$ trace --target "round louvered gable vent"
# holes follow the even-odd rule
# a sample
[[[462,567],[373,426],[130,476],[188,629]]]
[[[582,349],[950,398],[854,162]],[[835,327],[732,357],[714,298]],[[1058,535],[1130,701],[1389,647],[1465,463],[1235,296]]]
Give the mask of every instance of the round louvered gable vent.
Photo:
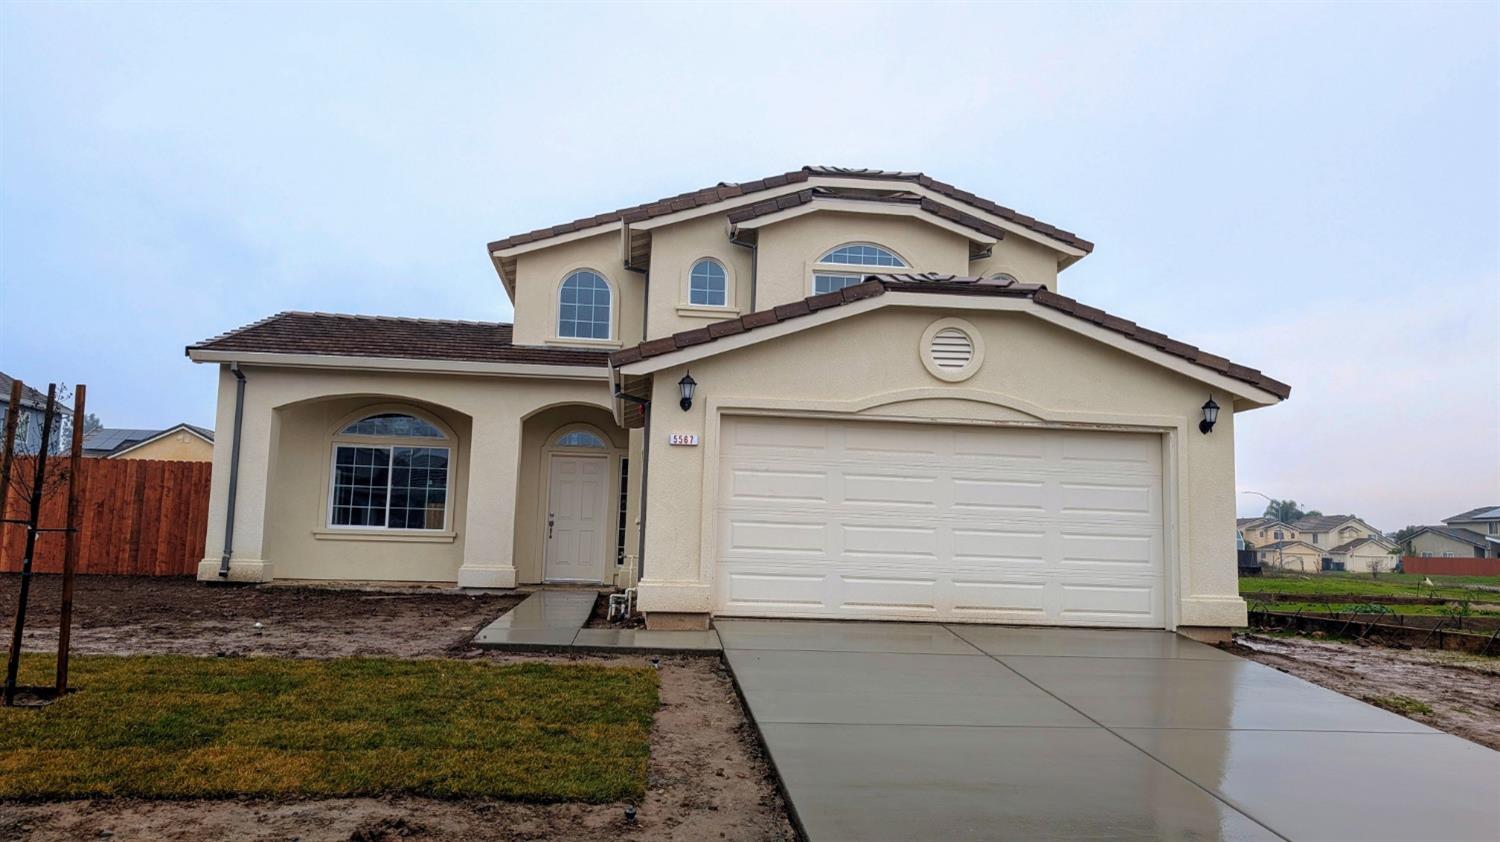
[[[974,352],[973,342],[968,335],[958,328],[949,327],[938,331],[932,338],[929,351],[933,361],[940,368],[950,370],[959,370],[968,365],[973,358]]]
[[[970,322],[956,318],[944,318],[931,323],[923,333],[919,353],[923,365],[930,374],[940,380],[948,382],[960,382],[973,376],[982,364],[985,352],[983,337]]]

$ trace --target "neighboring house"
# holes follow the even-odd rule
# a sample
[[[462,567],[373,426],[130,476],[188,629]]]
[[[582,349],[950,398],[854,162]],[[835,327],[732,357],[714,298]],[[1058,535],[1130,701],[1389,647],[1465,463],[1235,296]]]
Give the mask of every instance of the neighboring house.
[[[1291,389],[1264,374],[1058,294],[1059,274],[1093,249],[1083,238],[920,174],[812,167],[750,183],[725,184],[492,242],[486,251],[515,310],[514,324],[283,312],[186,349],[191,360],[221,366],[208,547],[198,578],[265,581],[273,578],[443,583],[496,588],[547,582],[636,585],[649,627],[703,627],[713,614],[1219,629],[1246,623],[1233,546],[1222,538],[1234,522],[1234,432],[1238,414],[1285,400]],[[1218,424],[1202,431],[1212,398]]]
[[[1409,540],[1411,553],[1418,556],[1500,558],[1500,506],[1484,506],[1444,519],[1443,525],[1423,526]]]
[[[19,454],[35,454],[40,450],[47,397],[45,393],[23,385],[16,435],[15,452]],[[60,453],[69,445],[63,441],[64,419],[71,418],[71,410],[60,403],[56,407],[49,444],[49,453]],[[4,423],[10,411],[10,396],[14,379],[0,372],[0,424]]]
[[[1324,562],[1325,568],[1337,571],[1368,573],[1373,571],[1378,572],[1392,572],[1399,557],[1391,552],[1397,548],[1397,544],[1382,536],[1368,536],[1354,539],[1328,550]]]
[[[1354,515],[1320,515],[1299,519],[1290,525],[1298,532],[1298,538],[1325,550],[1325,554],[1334,547],[1341,546],[1360,538],[1373,537],[1383,537],[1382,533]]]
[[[1259,517],[1237,519],[1237,532],[1249,547],[1258,547],[1277,542],[1294,540],[1298,540],[1298,533],[1295,528],[1275,518]]]
[[[213,431],[190,424],[181,423],[165,429],[143,429],[101,428],[87,434],[84,439],[85,456],[116,459],[141,459],[175,461],[211,461],[213,457]]]
[[[1257,558],[1263,565],[1287,570],[1311,573],[1323,571],[1323,559],[1326,554],[1322,549],[1302,540],[1287,540],[1256,547]]]

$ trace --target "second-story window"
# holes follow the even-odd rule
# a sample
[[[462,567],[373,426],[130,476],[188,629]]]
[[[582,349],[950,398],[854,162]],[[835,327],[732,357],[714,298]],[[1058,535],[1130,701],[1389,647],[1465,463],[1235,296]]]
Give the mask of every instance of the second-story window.
[[[564,280],[560,287],[557,332],[560,338],[610,339],[612,323],[612,293],[608,282],[597,272],[585,269],[572,272]]]
[[[814,294],[822,294],[860,283],[871,270],[899,268],[909,268],[907,263],[893,252],[881,246],[868,243],[851,243],[836,248],[822,255],[813,267],[812,285]],[[851,271],[843,267],[870,267],[865,271]]]
[[[710,258],[704,258],[697,261],[691,269],[689,281],[689,300],[692,305],[721,307],[726,305],[727,297],[727,273],[722,264]]]

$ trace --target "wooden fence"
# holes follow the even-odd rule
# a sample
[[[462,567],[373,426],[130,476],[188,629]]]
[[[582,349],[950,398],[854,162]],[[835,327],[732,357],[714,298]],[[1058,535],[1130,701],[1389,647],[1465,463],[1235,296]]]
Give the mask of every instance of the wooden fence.
[[[204,551],[212,463],[144,460],[86,458],[82,460],[80,506],[82,515],[78,573],[167,576],[195,574]],[[48,459],[49,491],[42,504],[40,527],[62,527],[66,514],[66,484],[67,458]],[[25,545],[25,528],[14,523],[0,525],[0,572],[15,573],[20,571]],[[40,573],[61,573],[64,551],[64,533],[52,532],[39,535],[32,571]],[[15,473],[23,474],[27,485],[36,465],[31,457],[16,459],[5,518],[25,518],[25,503],[14,490]]]
[[[1402,560],[1402,569],[1406,574],[1467,576],[1500,576],[1500,558],[1436,557],[1404,556]]]

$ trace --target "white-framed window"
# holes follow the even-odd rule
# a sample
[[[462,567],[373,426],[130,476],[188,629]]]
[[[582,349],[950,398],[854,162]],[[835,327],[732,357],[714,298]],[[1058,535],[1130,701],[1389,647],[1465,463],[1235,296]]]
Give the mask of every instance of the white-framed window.
[[[423,418],[401,413],[382,413],[368,416],[342,427],[335,435],[332,458],[328,523],[330,528],[405,530],[445,530],[448,525],[448,509],[451,475],[449,438],[436,426]]]
[[[817,260],[813,268],[812,289],[814,294],[822,294],[860,283],[869,272],[843,270],[843,267],[868,267],[872,269],[896,269],[909,268],[908,263],[886,247],[870,243],[851,243],[840,246],[825,253]]]
[[[728,278],[726,268],[718,261],[711,258],[701,258],[693,264],[689,277],[689,304],[703,306],[722,307],[727,305]]]
[[[557,335],[562,338],[612,339],[612,290],[607,280],[598,272],[586,268],[570,272],[559,287],[559,297]]]

